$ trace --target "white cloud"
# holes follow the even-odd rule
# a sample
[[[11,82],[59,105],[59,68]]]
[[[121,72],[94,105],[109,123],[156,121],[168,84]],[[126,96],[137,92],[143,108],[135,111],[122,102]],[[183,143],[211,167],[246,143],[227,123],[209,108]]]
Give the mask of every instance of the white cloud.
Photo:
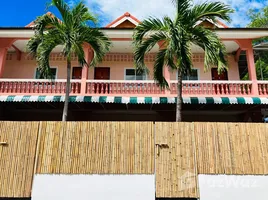
[[[170,2],[172,1],[166,0],[86,0],[89,6],[98,13],[100,17],[104,18],[101,23],[107,23],[112,21],[126,12],[130,12],[133,15],[142,20],[146,17],[150,16],[154,16],[161,17],[167,15],[173,16],[172,15],[174,12],[174,6]],[[237,11],[232,15],[232,21],[229,25],[233,27],[242,27],[246,26],[249,22],[249,20],[247,16],[247,12],[249,8],[255,9],[259,9],[267,5],[267,0],[263,1],[263,0],[259,1],[243,0],[219,0],[225,3],[230,5],[230,6]],[[196,2],[200,2],[203,0],[193,0]]]

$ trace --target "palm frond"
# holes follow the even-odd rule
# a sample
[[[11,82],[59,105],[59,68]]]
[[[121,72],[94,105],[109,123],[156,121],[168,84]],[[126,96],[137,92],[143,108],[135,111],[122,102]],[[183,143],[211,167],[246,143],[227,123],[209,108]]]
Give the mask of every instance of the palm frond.
[[[92,62],[89,64],[92,66],[96,66],[97,64],[97,63],[101,62],[106,53],[108,52],[111,45],[111,43],[108,37],[102,32],[98,29],[92,29],[88,27],[82,27],[80,30],[80,35],[79,40],[84,41],[84,42],[89,44],[93,50],[94,54],[94,56]]]
[[[205,59],[204,63],[205,71],[212,67],[218,66],[219,71],[223,70],[223,69],[227,68],[227,62],[226,58],[227,52],[226,54],[226,49],[223,43],[221,42],[216,33],[208,29],[206,29],[202,27],[196,27],[193,29],[193,33],[192,42],[197,45],[201,47],[205,52]]]
[[[58,28],[56,29],[62,33],[63,33],[64,29],[64,25],[55,17],[47,15],[44,15],[37,18],[34,23],[35,24],[34,28],[35,32],[35,36],[37,34],[43,35],[45,30],[50,29]]]
[[[207,19],[216,22],[216,18],[230,22],[230,14],[234,12],[234,10],[228,5],[224,4],[220,2],[207,2],[197,5],[195,5],[191,10],[189,17],[191,17],[195,23],[199,21],[203,21]]]
[[[166,58],[166,49],[162,49],[157,53],[156,58],[154,64],[154,80],[158,83],[161,88],[169,88],[168,82],[166,80],[163,73],[166,61],[165,56]]]
[[[140,69],[144,69],[145,68],[145,64],[144,57],[145,59],[145,54],[151,51],[159,42],[163,41],[167,42],[168,41],[168,37],[165,32],[157,32],[153,34],[152,33],[149,38],[142,41],[139,45],[135,45],[134,52],[134,56],[135,64],[136,68]]]
[[[49,60],[50,55],[53,49],[57,46],[63,43],[63,42],[59,36],[60,35],[55,34],[55,32],[50,32],[46,34],[45,34],[42,40],[37,47],[35,56],[38,64],[38,68],[42,76],[49,78],[52,78],[51,75]]]
[[[37,49],[40,44],[42,41],[43,37],[41,35],[37,34],[36,34],[31,38],[30,39],[28,43],[27,42],[27,46],[26,48],[28,53],[29,51],[29,54],[35,57],[36,57],[37,53]]]
[[[188,13],[192,5],[192,0],[171,0],[174,5],[176,8],[176,19],[175,21],[177,22],[183,20]]]
[[[70,8],[68,4],[63,0],[52,0],[51,5],[51,6],[55,6],[57,8],[61,15],[64,23],[67,25],[70,23],[71,19],[70,12],[71,14],[70,9]]]
[[[145,39],[146,34],[154,33],[156,31],[165,31],[167,30],[167,26],[162,22],[164,21],[156,18],[149,17],[151,18],[149,18],[143,21],[135,28],[133,35],[133,39],[134,43],[141,43],[143,39]]]
[[[78,25],[84,24],[84,25],[89,21],[94,22],[92,23],[97,23],[97,18],[90,12],[89,11],[89,10],[85,5],[83,2],[81,2],[76,5],[75,6],[72,10],[71,12],[74,18],[74,24],[80,24]]]

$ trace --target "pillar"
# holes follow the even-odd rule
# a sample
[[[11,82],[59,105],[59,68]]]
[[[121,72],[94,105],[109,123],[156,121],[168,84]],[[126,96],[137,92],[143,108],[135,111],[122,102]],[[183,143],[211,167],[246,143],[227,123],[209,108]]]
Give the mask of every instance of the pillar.
[[[2,78],[4,72],[4,68],[6,60],[7,52],[9,47],[14,43],[15,39],[11,38],[1,38],[0,41],[0,78]]]
[[[252,95],[259,95],[258,87],[258,83],[256,71],[254,56],[254,53],[252,44],[252,40],[250,39],[241,39],[243,40],[238,40],[236,41],[239,45],[241,49],[242,50],[246,51],[247,62],[248,68],[249,77],[252,82]]]
[[[164,77],[166,80],[168,84],[170,89],[172,88],[170,88],[171,86],[170,81],[171,77],[170,73],[169,68],[168,66],[164,66],[164,67],[163,71],[164,69],[163,73]],[[166,94],[170,94],[170,90],[166,90],[165,92]]]
[[[3,76],[5,63],[6,62],[7,48],[0,48],[0,78],[4,77]]]
[[[248,67],[248,71],[250,80],[253,82],[252,85],[252,94],[255,95],[259,95],[258,87],[258,83],[256,71],[255,65],[254,54],[252,46],[246,50],[247,61]]]
[[[89,67],[87,66],[83,66],[82,68],[81,85],[81,95],[85,95],[86,93],[86,82],[88,79],[88,72]],[[86,62],[90,65],[93,58],[93,52],[89,46],[85,46],[84,49],[85,58]]]
[[[163,75],[167,82],[169,86],[170,88],[171,86],[170,82],[171,74],[170,76],[169,66],[164,66],[163,73]],[[159,43],[158,41],[158,45],[160,50],[166,47],[166,43],[164,41],[160,41]],[[165,92],[166,94],[170,94],[170,90],[166,90]]]

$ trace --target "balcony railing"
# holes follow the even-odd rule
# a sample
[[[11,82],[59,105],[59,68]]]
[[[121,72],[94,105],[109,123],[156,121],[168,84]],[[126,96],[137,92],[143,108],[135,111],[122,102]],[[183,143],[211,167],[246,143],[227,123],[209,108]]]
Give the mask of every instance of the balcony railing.
[[[89,80],[87,81],[86,90],[86,94],[96,94],[103,95],[107,94],[122,95],[133,95],[133,94],[145,96],[143,95],[154,95],[165,94],[165,90],[160,89],[160,88],[156,82],[152,81],[138,81],[112,80]]]
[[[65,94],[66,90],[66,80],[57,79],[57,80],[32,79],[31,79],[0,79],[0,94],[53,94]],[[71,89],[70,87],[71,94],[80,94],[81,90],[81,80],[71,80]]]
[[[252,82],[250,81],[183,81],[183,84],[182,91],[184,95],[195,96],[248,96],[252,94]],[[171,81],[171,94],[177,94],[177,81]]]
[[[268,81],[258,81],[258,90],[260,95],[268,96]]]
[[[177,92],[177,81],[170,81],[170,90],[161,89],[158,84],[153,81],[137,81],[115,80],[71,80],[71,95],[85,95],[92,96],[96,95],[111,96],[157,96],[176,96]],[[253,91],[253,81],[204,81],[183,81],[183,89],[182,87],[183,96],[189,96],[193,97],[201,96],[208,97],[219,96],[226,97],[231,96],[235,97],[244,96],[268,96],[268,81],[258,81],[258,91]],[[58,79],[53,81],[40,79],[0,79],[0,95],[41,95],[39,94],[48,95],[63,95],[66,91],[66,79],[62,80]]]

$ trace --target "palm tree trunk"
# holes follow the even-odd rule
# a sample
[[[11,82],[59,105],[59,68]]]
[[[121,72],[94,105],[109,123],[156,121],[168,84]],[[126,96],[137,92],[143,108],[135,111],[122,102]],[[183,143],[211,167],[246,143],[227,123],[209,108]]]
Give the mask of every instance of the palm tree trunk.
[[[182,96],[182,73],[180,69],[177,70],[178,74],[177,90],[177,98],[176,113],[176,122],[181,122],[182,120],[182,105],[183,101]]]
[[[65,99],[63,113],[62,117],[62,121],[67,121],[68,113],[69,98],[70,92],[70,88],[71,84],[70,84],[71,68],[71,60],[70,62],[68,58],[67,60],[67,77],[66,90]]]

